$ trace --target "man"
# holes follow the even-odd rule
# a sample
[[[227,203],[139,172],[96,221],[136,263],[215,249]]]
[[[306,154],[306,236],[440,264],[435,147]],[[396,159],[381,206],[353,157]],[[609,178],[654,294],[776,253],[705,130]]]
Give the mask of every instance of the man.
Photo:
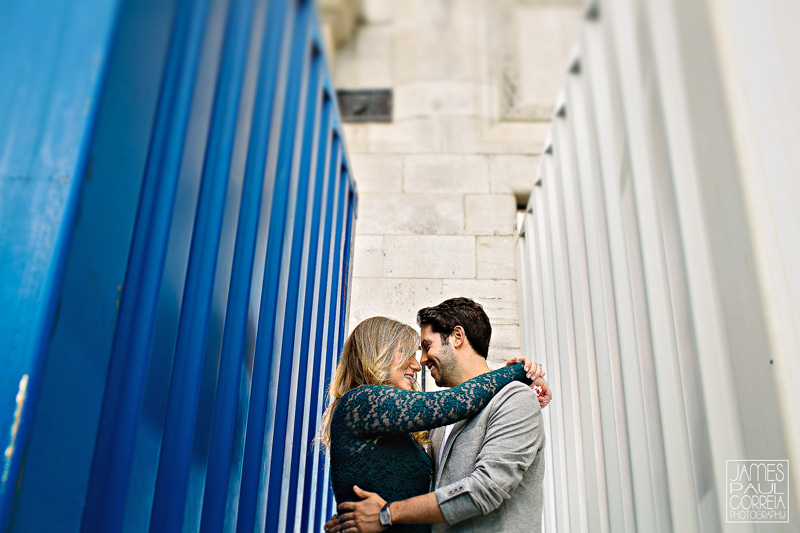
[[[354,488],[355,493],[364,499],[359,502],[346,502],[339,505],[339,518],[326,523],[326,529],[367,532],[384,530],[389,524],[412,523],[431,523],[435,532],[483,531],[488,532],[528,532],[541,530],[542,498],[542,482],[544,471],[544,436],[540,404],[535,393],[521,382],[514,382],[503,388],[476,417],[431,432],[436,480],[434,492],[397,502],[385,502],[379,495]],[[422,355],[420,362],[428,367],[438,387],[451,387],[489,371],[486,361],[492,326],[481,306],[468,298],[454,298],[438,305],[420,310],[416,318],[420,327]],[[542,404],[549,402],[549,390],[544,390]]]

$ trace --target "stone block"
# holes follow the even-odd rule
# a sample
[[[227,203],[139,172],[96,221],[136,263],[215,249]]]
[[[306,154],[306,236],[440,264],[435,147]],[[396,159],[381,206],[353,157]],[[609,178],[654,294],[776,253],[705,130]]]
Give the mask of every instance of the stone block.
[[[349,88],[361,88],[365,89],[380,88],[390,88],[393,84],[392,73],[387,58],[379,56],[360,56],[354,66],[356,79],[354,83],[349,84]]]
[[[438,154],[436,155],[410,155],[405,157],[404,191],[409,192],[474,193],[489,192],[488,163],[485,157],[462,155]]]
[[[378,277],[382,276],[384,255],[383,250],[384,239],[382,235],[365,235],[357,234],[354,239],[353,277]]]
[[[545,139],[550,128],[550,124],[546,122],[537,123],[527,122],[496,122],[468,117],[441,117],[441,143],[442,151],[448,153],[499,154],[518,154],[537,155],[541,154]]]
[[[467,16],[474,19],[481,14],[485,3],[481,0],[459,0],[455,3],[451,0],[405,0],[401,2],[394,0],[395,12],[395,19],[406,18],[417,20],[421,23],[426,21],[430,24],[432,19],[434,24],[441,25],[447,22],[441,19]]]
[[[513,121],[550,121],[558,93],[565,81],[568,61],[578,35],[577,31],[581,20],[581,10],[575,9],[574,2],[565,2],[561,0],[526,0],[506,4],[503,8],[490,10],[491,16],[487,18],[486,41],[490,44],[488,63],[491,79],[502,88],[500,102],[502,110],[502,119]]]
[[[416,40],[407,46],[399,46],[397,39],[392,57],[391,72],[394,83],[400,85],[417,82],[480,82],[483,78],[479,65],[475,60],[483,52],[469,40],[475,37],[456,39],[443,38],[441,35],[436,41],[426,43],[421,41],[422,36],[415,33]]]
[[[510,325],[518,324],[518,303],[516,281],[512,280],[443,280],[442,300],[458,297],[468,297],[482,305],[493,325],[505,324]]]
[[[465,205],[465,233],[469,235],[513,235],[516,212],[516,198],[510,194],[469,194],[464,197]]]
[[[359,211],[356,231],[373,234],[450,235],[463,235],[464,221],[463,203],[460,196],[455,197],[445,194],[399,194],[361,193],[359,199]]]
[[[495,364],[502,366],[509,358],[521,355],[520,332],[518,325],[493,325],[492,330],[492,337],[490,343],[488,360],[490,365]]]
[[[393,8],[394,0],[361,0],[360,11],[363,20],[368,24],[378,24],[391,22],[393,17]]]
[[[355,43],[351,43],[337,51],[337,62],[335,66],[335,84],[338,89],[351,89],[384,88],[391,87],[392,83],[389,51],[381,52],[379,48],[368,43],[379,39],[369,39],[369,32],[362,38],[363,31],[360,29]],[[370,53],[362,53],[361,48],[377,48],[377,50]],[[360,44],[362,40],[369,44]]]
[[[516,267],[515,244],[513,236],[494,236],[490,237],[477,237],[477,279],[517,279]]]
[[[329,24],[333,27],[336,45],[341,46],[352,38],[356,28],[357,22],[357,9],[356,0],[320,0],[317,7],[319,12],[319,17],[323,24]]]
[[[372,123],[368,125],[369,151],[373,153],[424,153],[439,152],[441,145],[439,120],[430,118],[416,118],[385,124]]]
[[[343,124],[343,133],[348,153],[352,155],[353,154],[368,152],[369,150],[369,124],[363,123],[350,123],[346,124]]]
[[[511,193],[516,195],[529,194],[535,183],[537,170],[540,160],[540,156],[510,155],[498,155],[489,157],[489,170],[491,193]]]
[[[353,84],[357,84],[357,75],[356,66],[357,60],[355,52],[355,48],[352,43],[340,48],[334,50],[335,54],[335,63],[332,64],[335,86],[340,89],[347,88],[351,88]]]
[[[568,63],[578,34],[581,10],[573,7],[548,7],[536,6],[517,9],[516,16],[518,27],[515,53],[518,58],[519,71],[511,114],[514,118],[529,120],[547,120],[551,118],[556,99],[566,80]],[[535,50],[536,54],[531,54],[530,50]]]
[[[478,115],[479,111],[479,86],[469,82],[420,82],[397,86],[394,90],[394,116],[396,120],[400,120],[413,117],[436,116],[443,115],[466,116]]]
[[[393,29],[391,25],[385,24],[368,25],[360,26],[355,38],[354,47],[358,57],[373,57],[382,58],[388,65],[392,49]]]
[[[501,108],[500,88],[495,84],[487,83],[482,83],[477,85],[476,93],[478,110],[477,116],[478,116],[495,124],[500,118]]]
[[[403,278],[475,278],[476,273],[475,250],[475,238],[459,236],[402,236],[386,235],[385,243],[384,276]]]
[[[401,192],[404,160],[402,155],[375,154],[351,153],[350,160],[353,176],[357,183],[359,193],[378,192]]]
[[[385,316],[396,319],[409,324],[415,324],[417,311],[421,308],[441,303],[441,291],[442,281],[434,279],[398,279],[376,278],[353,278],[350,311],[350,329],[364,319],[374,316]]]
[[[482,45],[480,34],[486,13],[486,0],[459,0],[455,2],[448,0],[404,0],[396,3],[397,8],[393,20],[396,35],[400,37],[396,42],[395,46],[419,44],[432,52],[445,52],[449,49],[458,50],[466,46],[475,46]],[[437,48],[429,48],[433,44]]]

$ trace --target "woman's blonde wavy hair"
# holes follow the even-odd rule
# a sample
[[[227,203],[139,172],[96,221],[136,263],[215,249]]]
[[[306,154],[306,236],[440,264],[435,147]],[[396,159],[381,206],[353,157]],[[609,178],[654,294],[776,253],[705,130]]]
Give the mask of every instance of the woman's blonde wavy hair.
[[[332,416],[341,397],[350,390],[365,385],[391,385],[388,380],[390,375],[404,365],[410,357],[414,357],[420,343],[420,338],[416,331],[410,326],[389,318],[377,316],[365,320],[358,324],[345,341],[340,360],[329,389],[328,405],[322,417],[320,439],[326,447],[330,448],[330,429]],[[425,431],[411,434],[420,447],[429,442]],[[399,365],[393,366],[394,356],[399,348],[403,356]],[[416,381],[412,386],[414,390],[419,390]]]

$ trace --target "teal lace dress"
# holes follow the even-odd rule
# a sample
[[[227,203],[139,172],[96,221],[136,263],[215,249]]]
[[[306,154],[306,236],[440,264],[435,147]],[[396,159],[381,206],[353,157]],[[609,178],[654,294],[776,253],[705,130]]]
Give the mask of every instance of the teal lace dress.
[[[447,425],[474,416],[487,405],[490,399],[506,385],[516,380],[530,384],[522,365],[518,363],[474,378],[448,390],[432,393],[408,391],[388,386],[363,386],[348,392],[341,398],[334,412],[331,423],[331,478],[334,494],[338,503],[358,500],[352,489],[353,485],[378,494],[389,502],[401,500],[430,492],[433,484],[433,468],[430,458],[414,441],[410,433]],[[408,532],[430,532],[430,525],[398,524],[388,529],[393,533]]]

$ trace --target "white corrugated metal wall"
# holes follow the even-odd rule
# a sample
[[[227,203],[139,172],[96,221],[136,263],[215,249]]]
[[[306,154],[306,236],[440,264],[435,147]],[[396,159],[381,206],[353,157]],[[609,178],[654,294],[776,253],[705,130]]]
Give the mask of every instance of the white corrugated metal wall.
[[[517,256],[523,348],[546,367],[555,397],[545,414],[548,448],[545,513],[545,531],[756,531],[797,531],[798,485],[796,474],[788,500],[790,523],[765,525],[727,524],[726,460],[748,459],[800,460],[798,419],[800,367],[800,240],[798,236],[800,191],[800,93],[800,38],[792,26],[800,20],[800,4],[786,0],[751,2],[744,0],[616,0],[590,3],[527,210],[518,220]]]

